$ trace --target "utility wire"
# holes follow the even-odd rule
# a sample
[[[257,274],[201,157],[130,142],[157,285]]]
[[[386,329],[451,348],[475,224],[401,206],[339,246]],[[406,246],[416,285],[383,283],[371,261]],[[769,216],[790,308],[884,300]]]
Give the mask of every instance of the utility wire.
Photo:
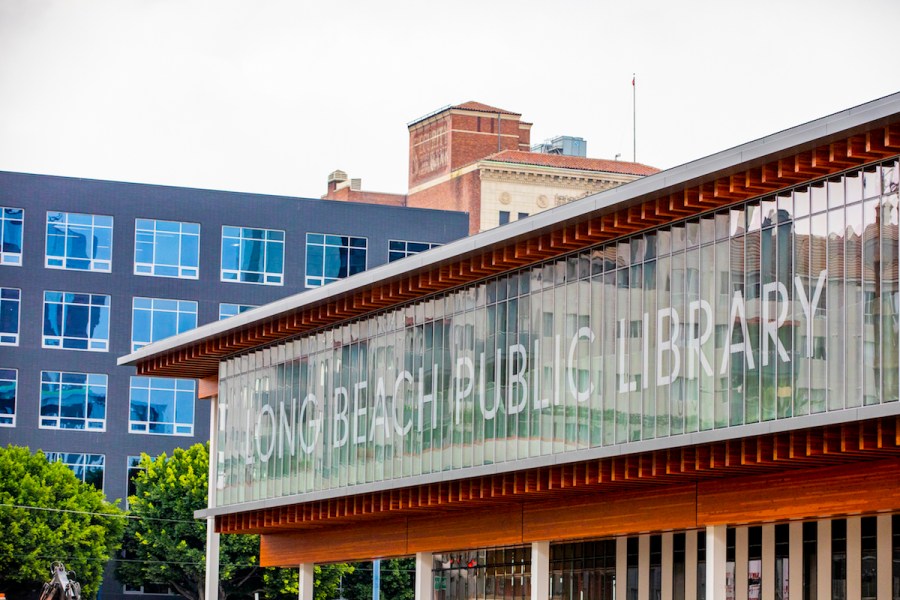
[[[155,517],[150,517],[127,514],[115,514],[101,513],[68,509],[63,509],[48,507],[42,507],[14,504],[0,503],[0,507],[13,508],[50,512],[77,514],[115,518],[120,518],[136,520],[158,521],[167,522],[191,524],[199,524],[205,527],[206,523],[205,519],[189,520],[171,519]]]

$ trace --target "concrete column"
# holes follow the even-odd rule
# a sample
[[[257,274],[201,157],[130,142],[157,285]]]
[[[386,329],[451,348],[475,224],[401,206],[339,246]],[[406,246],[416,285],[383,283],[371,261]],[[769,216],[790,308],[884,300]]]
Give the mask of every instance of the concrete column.
[[[670,532],[661,534],[661,596],[660,600],[672,600],[673,596],[673,568],[674,558],[673,553],[674,543],[674,534]]]
[[[749,529],[745,526],[735,527],[735,569],[734,574],[735,600],[748,600],[748,551]]]
[[[861,547],[861,517],[857,516],[852,516],[846,518],[846,574],[847,598],[859,598],[861,595],[861,568],[862,564]]]
[[[616,540],[616,577],[615,600],[627,600],[627,537],[618,537]]]
[[[697,596],[698,549],[698,530],[690,530],[685,533],[685,600],[695,600]]]
[[[550,545],[549,541],[543,541],[539,542],[532,542],[531,547],[531,600],[549,600],[550,580]]]
[[[727,549],[727,525],[717,525],[706,527],[706,590],[707,600],[726,600],[726,588],[725,584]]]
[[[775,542],[775,524],[767,524],[762,526],[762,569],[761,594],[762,598],[775,598],[775,581],[776,577],[775,570],[776,557]]]
[[[207,517],[206,522],[206,529],[205,596],[205,600],[218,600],[220,535],[215,530],[215,517]],[[210,398],[210,417],[209,422],[210,434],[208,474],[207,506],[210,510],[216,506],[217,450],[218,442],[217,438],[218,430],[218,397],[215,395]]]
[[[803,522],[795,521],[789,524],[789,546],[788,581],[789,589],[792,595],[796,593],[798,598],[804,597],[803,582]]]
[[[299,566],[299,589],[298,600],[313,600],[314,596],[314,563],[305,563],[300,565]]]
[[[876,517],[877,539],[877,598],[890,598],[892,591],[892,515],[881,514]]]
[[[415,600],[432,600],[433,596],[433,555],[429,552],[417,552],[415,558],[416,567],[415,580]]]
[[[817,522],[817,593],[820,598],[830,598],[832,589],[832,544],[831,523],[831,519],[824,519]]]
[[[650,582],[650,535],[646,534],[638,537],[638,600],[650,600],[649,586]]]

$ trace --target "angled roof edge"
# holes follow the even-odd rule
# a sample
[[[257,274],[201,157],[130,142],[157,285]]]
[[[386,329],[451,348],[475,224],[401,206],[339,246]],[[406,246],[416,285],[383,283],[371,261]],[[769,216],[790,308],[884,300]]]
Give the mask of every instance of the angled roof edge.
[[[225,336],[239,331],[256,322],[265,321],[352,294],[371,285],[452,263],[471,254],[532,237],[566,222],[636,204],[645,199],[737,170],[748,165],[813,146],[890,120],[900,120],[900,92],[898,92],[743,144],[684,164],[534,215],[528,218],[471,236],[393,263],[389,263],[322,287],[292,295],[225,320],[210,323],[144,347],[118,359],[118,365],[133,365],[194,345],[203,340]]]

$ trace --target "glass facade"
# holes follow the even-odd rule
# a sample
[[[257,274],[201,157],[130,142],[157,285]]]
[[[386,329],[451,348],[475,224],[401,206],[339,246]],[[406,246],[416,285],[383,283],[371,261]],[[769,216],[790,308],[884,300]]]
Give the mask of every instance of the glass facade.
[[[79,480],[92,485],[99,490],[103,489],[105,465],[105,456],[101,454],[69,453],[55,452],[47,452],[46,457],[49,462],[61,462],[71,469]]]
[[[20,266],[22,261],[24,210],[20,208],[4,207],[0,206],[0,265],[15,265]]]
[[[219,320],[222,320],[240,314],[256,307],[255,305],[251,305],[228,303],[219,303]]]
[[[198,303],[193,301],[153,298],[133,297],[132,327],[132,352],[148,344],[197,327]]]
[[[442,246],[438,243],[405,241],[403,240],[389,240],[389,263],[415,254],[420,253],[435,247]]]
[[[17,377],[18,373],[16,369],[0,368],[0,426],[14,427],[16,422]]]
[[[194,421],[195,384],[194,380],[133,376],[130,385],[130,405],[129,432],[136,433],[170,435],[193,435]]]
[[[21,290],[14,288],[0,288],[0,345],[12,345],[14,346],[19,344],[20,310]]]
[[[367,251],[368,239],[361,237],[312,233],[307,233],[306,240],[306,273],[305,286],[310,287],[318,287],[361,272],[365,271],[367,266]]]
[[[43,328],[42,347],[96,351],[109,351],[110,296],[106,295],[46,291],[44,295]]]
[[[45,267],[106,272],[111,272],[112,251],[113,217],[107,216],[76,213],[54,212],[47,212],[46,245],[46,254]]]
[[[730,207],[528,267],[224,361],[220,373],[220,447],[223,452],[219,505],[495,464],[841,410],[898,401],[898,164],[893,161]]]
[[[531,597],[531,546],[452,552],[433,555],[433,600],[481,599],[485,600],[514,599],[526,600]]]
[[[193,223],[146,219],[135,219],[135,241],[134,274],[141,275],[195,279],[199,278],[199,254],[200,224]]]
[[[92,373],[72,373],[52,371],[41,371],[40,428],[104,431],[106,427],[107,375]]]
[[[221,280],[272,285],[283,285],[284,267],[284,231],[276,230],[222,226]]]

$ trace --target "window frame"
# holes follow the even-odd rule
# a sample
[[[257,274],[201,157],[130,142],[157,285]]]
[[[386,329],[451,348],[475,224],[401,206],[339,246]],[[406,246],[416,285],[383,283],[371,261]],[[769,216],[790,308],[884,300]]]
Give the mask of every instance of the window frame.
[[[61,371],[41,370],[39,394],[40,393],[38,420],[39,429],[66,431],[106,432],[109,391],[108,375],[103,373],[86,373]],[[68,419],[72,420],[80,418],[75,417],[63,417],[64,391],[62,386],[67,385],[78,385],[84,388],[83,406],[85,416],[80,419],[83,423],[83,427],[65,427],[61,425],[62,421]],[[103,401],[103,415],[102,419],[88,417],[90,410],[91,388],[102,387],[104,392]],[[44,416],[45,393],[51,394],[49,390],[45,392],[45,384],[51,385],[56,384],[59,389],[55,392],[57,414]],[[84,376],[84,382],[64,381],[64,376]],[[58,374],[58,381],[45,381],[45,375]],[[45,419],[49,421],[55,418],[57,425],[45,424]],[[91,378],[101,378],[103,382],[96,381],[92,383]],[[91,423],[100,425],[98,427],[90,427]]]
[[[161,340],[196,328],[198,324],[198,318],[199,306],[197,301],[176,299],[134,296],[132,302],[131,351],[134,352],[140,348]],[[158,338],[154,334],[154,323],[157,312],[162,313],[175,313],[175,332]],[[149,312],[149,319],[148,330],[150,339],[146,341],[139,341],[135,339],[138,311],[142,313]],[[181,329],[181,316],[193,314],[193,326]],[[177,303],[174,311],[161,307],[156,308],[155,303],[173,303]],[[137,307],[138,301],[150,301],[150,307]],[[182,310],[182,305],[188,306],[192,305],[193,311],[187,310]]]
[[[368,270],[368,237],[346,234],[307,232],[305,250],[305,270],[304,285],[308,288],[320,287],[352,276]],[[328,262],[327,249],[347,250],[347,274],[342,277],[330,277],[326,275],[326,266]],[[321,274],[310,274],[311,259],[310,247],[322,247],[321,260]],[[363,269],[350,273],[350,254],[353,250],[365,252],[365,259]],[[332,243],[328,238],[345,238],[347,242],[339,245]],[[364,245],[354,245],[352,240],[364,241]],[[322,241],[315,241],[314,237],[320,237]]]
[[[110,344],[111,304],[111,296],[106,294],[94,294],[86,292],[68,292],[53,290],[44,290],[43,310],[44,326],[42,330],[42,348],[95,352],[108,352]],[[106,312],[105,326],[107,334],[105,338],[95,337],[89,332],[88,337],[82,338],[67,336],[65,331],[67,322],[66,308],[70,306],[87,306],[90,315],[94,308]],[[48,303],[62,305],[62,317],[59,322],[62,330],[60,335],[50,335],[46,333],[48,317],[47,309]],[[87,347],[81,348],[65,346],[67,340],[79,340],[84,339]],[[74,297],[79,296],[85,296],[89,297],[88,305],[67,301],[68,296]],[[48,294],[61,294],[61,301],[48,300]],[[106,298],[106,304],[94,304],[95,298]],[[47,344],[48,339],[59,339],[60,344]]]
[[[106,455],[98,453],[60,452],[45,452],[45,456],[49,462],[61,462],[68,468],[72,470],[82,483],[88,483],[86,480],[88,467],[97,466],[88,464],[88,457],[100,457],[99,469],[101,474],[99,491],[103,491],[105,487],[106,466],[105,461]],[[82,462],[69,462],[60,458],[64,456],[66,457],[77,456],[82,457]],[[82,476],[79,477],[76,467],[80,467],[84,470]]]
[[[112,272],[114,221],[114,216],[108,215],[47,210],[46,214],[45,227],[45,268],[53,269],[108,273]],[[98,247],[91,252],[91,256],[79,257],[69,256],[69,246],[70,230],[77,227],[82,228],[89,227],[91,232],[91,240],[96,239],[95,229],[109,229],[109,244],[106,250],[107,258],[98,258],[97,254],[102,247]],[[63,255],[51,254],[51,227],[61,225],[65,228],[62,234],[64,241]],[[90,217],[92,222],[88,225],[83,223],[70,223],[71,216],[82,217]],[[60,215],[65,217],[64,222],[51,222],[51,215]],[[73,265],[77,261],[86,261],[90,264],[85,268],[81,268]],[[109,225],[96,223],[98,219],[109,219]]]
[[[241,283],[261,285],[283,286],[285,277],[285,264],[284,266],[286,234],[285,230],[270,229],[264,228],[223,225],[221,232],[220,259],[220,281],[228,283]],[[242,266],[245,249],[245,243],[261,243],[264,253],[262,260],[264,271],[255,271],[245,270]],[[226,246],[228,240],[237,241],[238,248],[237,257],[238,268],[226,268],[225,264],[226,256]],[[269,260],[269,244],[276,244],[280,246],[280,271],[268,272],[267,268]],[[245,231],[263,232],[263,237],[245,237]],[[254,281],[246,279],[251,275],[261,276],[262,281]],[[233,235],[231,230],[238,230],[238,236]],[[270,234],[280,234],[280,240],[276,236],[270,237]]]
[[[389,263],[421,253],[443,245],[442,243],[436,242],[430,242],[409,240],[389,239],[388,242],[388,263]],[[426,249],[415,252],[409,252],[409,244],[421,244],[429,246]],[[404,250],[396,250],[391,247],[394,244],[404,244]],[[391,255],[396,254],[403,254],[395,258]]]
[[[196,414],[197,386],[194,380],[158,377],[138,376],[130,377],[129,386],[129,409],[128,432],[132,434],[145,435],[169,435],[183,437],[189,437],[194,435]],[[172,399],[167,401],[174,411],[173,419],[166,421],[151,421],[149,417],[153,403],[151,397],[153,391],[166,392],[171,391],[167,388],[154,387],[153,382],[175,382],[172,391]],[[180,385],[191,385],[190,418],[190,424],[178,421],[178,392],[187,393],[188,389],[179,389]],[[135,419],[135,389],[146,390],[146,419]],[[170,427],[171,431],[151,431],[154,424],[158,427]],[[147,385],[139,385],[146,380]]]
[[[0,346],[18,346],[20,341],[21,321],[21,298],[22,294],[20,288],[4,287],[0,287]],[[15,331],[4,331],[2,328],[7,303],[15,303]],[[13,291],[17,292],[17,298],[10,298],[6,296]]]
[[[246,311],[251,310],[258,307],[260,305],[253,305],[234,303],[230,303],[220,302],[219,307],[218,320],[223,320],[241,314]],[[238,311],[232,314],[223,315],[223,308],[227,306],[230,307],[237,307]]]
[[[5,206],[0,206],[0,265],[5,266],[22,266],[24,250],[24,230],[25,208]],[[8,230],[12,227],[11,223],[15,223],[19,223],[18,241],[19,251],[14,252],[4,250]],[[8,214],[8,211],[19,211],[22,217],[16,217]]]
[[[13,392],[12,397],[12,414],[0,413],[0,427],[16,427],[16,414],[18,395],[18,369],[2,367],[0,370],[0,383],[8,381],[12,382],[12,388]],[[12,374],[10,380],[7,372]],[[3,422],[8,419],[10,422]]]
[[[198,280],[200,276],[200,240],[202,224],[188,221],[176,221],[136,217],[134,223],[135,228],[133,274],[140,276]],[[166,236],[172,236],[178,239],[177,264],[164,264],[159,261],[159,245]],[[190,250],[184,246],[187,237],[196,237],[196,253],[194,266],[185,263],[185,253]],[[139,253],[142,245],[150,245],[151,262],[139,261]],[[178,224],[178,231],[168,231],[159,229],[159,224]],[[196,233],[185,230],[185,226],[196,226]],[[152,225],[152,229],[141,228],[142,221]],[[178,273],[173,274],[160,272],[166,269],[172,269]],[[151,238],[142,240],[142,236]]]

